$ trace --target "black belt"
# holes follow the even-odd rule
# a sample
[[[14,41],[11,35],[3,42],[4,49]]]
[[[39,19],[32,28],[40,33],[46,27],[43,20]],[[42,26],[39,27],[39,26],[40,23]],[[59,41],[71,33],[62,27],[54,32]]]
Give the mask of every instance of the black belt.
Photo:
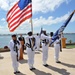
[[[41,43],[45,43],[47,42],[43,42]]]
[[[28,46],[26,46],[29,48],[32,48]]]
[[[14,51],[16,51],[15,49]]]
[[[26,46],[30,48],[31,48],[30,44],[27,43]]]
[[[43,42],[41,43],[46,43],[46,39],[45,39],[41,41]]]
[[[26,43],[26,47],[31,48],[31,50],[34,51],[33,48],[32,49],[30,45],[31,44]]]
[[[26,43],[26,45],[29,49],[30,47],[31,49],[30,44]]]

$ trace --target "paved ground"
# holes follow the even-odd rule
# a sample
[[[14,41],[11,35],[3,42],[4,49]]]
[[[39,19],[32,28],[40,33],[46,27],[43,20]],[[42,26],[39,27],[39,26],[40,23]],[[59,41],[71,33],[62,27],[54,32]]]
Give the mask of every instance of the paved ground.
[[[54,56],[54,48],[49,48],[49,56],[48,61],[49,67],[44,67],[42,64],[42,52],[41,51],[37,52],[36,51],[35,58],[35,64],[34,65],[36,69],[35,71],[30,71],[28,66],[27,61],[28,57],[27,59],[27,54],[24,54],[24,60],[20,60],[19,67],[19,71],[20,69],[21,73],[16,75],[75,75],[75,48],[73,49],[63,49],[63,52],[60,52],[60,61],[63,63],[59,64],[55,63]],[[12,64],[10,56],[10,52],[6,52],[4,53],[0,53],[2,57],[0,57],[0,75],[14,75],[13,72]]]

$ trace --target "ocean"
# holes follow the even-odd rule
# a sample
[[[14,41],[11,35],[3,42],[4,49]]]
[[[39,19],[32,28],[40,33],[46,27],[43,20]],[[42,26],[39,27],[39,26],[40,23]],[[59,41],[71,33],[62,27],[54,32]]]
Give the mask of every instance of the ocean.
[[[4,36],[0,36],[0,48],[4,48],[4,46],[8,46],[10,39],[11,41],[11,36],[7,36],[3,35]],[[66,34],[64,34],[64,37],[67,38],[66,43],[69,43],[70,39],[72,43],[75,43],[75,33],[71,34],[72,33],[68,34],[70,33]],[[27,35],[22,35],[25,37]]]

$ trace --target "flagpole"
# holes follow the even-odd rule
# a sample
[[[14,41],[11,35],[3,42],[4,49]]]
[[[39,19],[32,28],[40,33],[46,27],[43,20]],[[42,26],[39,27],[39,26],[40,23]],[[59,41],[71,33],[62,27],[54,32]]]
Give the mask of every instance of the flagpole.
[[[31,19],[31,29],[33,35],[33,26],[32,17]]]
[[[62,52],[62,32],[60,36],[61,36],[60,39],[61,37],[60,42],[60,52]]]
[[[32,16],[31,18],[31,29],[33,35],[33,27]],[[31,1],[32,3],[32,0]],[[31,11],[31,13],[32,13],[32,12]]]

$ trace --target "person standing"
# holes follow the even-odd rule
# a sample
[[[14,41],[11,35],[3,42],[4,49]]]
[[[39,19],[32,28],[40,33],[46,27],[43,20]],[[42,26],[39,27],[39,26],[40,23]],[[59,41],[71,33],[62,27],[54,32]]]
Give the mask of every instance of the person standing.
[[[50,40],[50,44],[52,42],[53,32],[50,32],[50,38],[49,36]],[[53,47],[53,44],[50,46]]]
[[[60,35],[61,38],[60,43],[60,52],[62,52],[62,38],[64,38],[63,32],[61,32]]]
[[[43,64],[46,68],[48,66],[47,62],[48,56],[48,52],[49,42],[49,38],[46,33],[47,32],[43,30],[42,34],[41,34],[42,46],[43,56],[42,61],[43,59]]]
[[[25,40],[23,36],[22,35],[21,33],[19,38],[18,38],[21,43],[23,52],[24,52],[24,48]]]
[[[60,47],[60,45],[61,35],[59,33],[58,37],[54,43],[54,50],[55,48],[54,56],[56,63],[61,63],[59,60]]]
[[[35,38],[36,38],[36,43],[37,49],[35,50],[39,51],[40,49],[40,37],[38,33],[37,34]]]
[[[9,47],[11,55],[12,63],[12,65],[14,69],[14,74],[19,73],[21,72],[19,71],[18,70],[19,65],[18,61],[20,53],[19,52],[20,48],[20,44],[18,40],[17,39],[16,35],[14,35],[16,34],[12,35],[12,39],[9,43]]]
[[[34,37],[32,36],[32,32],[28,32],[28,37],[27,35],[25,42],[26,40],[26,47],[28,58],[29,69],[31,70],[35,70],[34,65],[33,67],[34,63],[34,58],[36,46],[36,41]]]

